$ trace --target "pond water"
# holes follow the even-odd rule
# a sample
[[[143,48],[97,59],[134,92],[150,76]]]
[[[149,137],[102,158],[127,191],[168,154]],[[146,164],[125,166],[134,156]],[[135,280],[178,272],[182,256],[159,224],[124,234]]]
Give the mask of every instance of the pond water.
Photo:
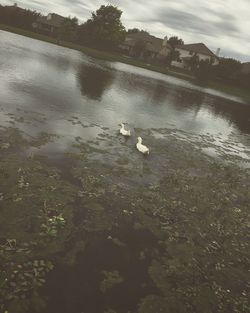
[[[9,120],[7,114],[13,114],[17,117],[23,117],[20,121],[28,122],[18,126],[30,133],[44,131],[71,136],[82,135],[82,128],[76,127],[68,119],[73,116],[78,117],[83,123],[115,129],[120,121],[127,122],[131,127],[150,128],[174,128],[193,133],[200,134],[208,133],[218,135],[228,136],[232,133],[250,133],[250,105],[242,104],[240,99],[236,99],[222,93],[208,89],[204,89],[178,79],[146,70],[119,63],[102,61],[91,58],[79,52],[6,32],[0,30],[0,69],[1,125]],[[84,131],[86,137],[96,136],[96,129],[86,129]]]
[[[250,167],[250,105],[237,98],[175,78],[124,64],[94,59],[76,51],[6,32],[0,30],[0,122],[1,176],[2,181],[0,199],[10,210],[0,209],[4,220],[0,224],[0,246],[4,238],[20,238],[19,242],[39,237],[41,215],[45,214],[44,220],[51,220],[50,215],[62,213],[66,221],[66,229],[60,237],[47,242],[48,246],[34,253],[30,258],[48,258],[56,265],[41,293],[48,299],[48,309],[40,312],[91,313],[122,313],[135,312],[143,296],[159,293],[157,287],[162,286],[160,273],[155,275],[154,285],[148,271],[153,259],[161,260],[161,256],[172,252],[172,259],[184,264],[180,269],[186,275],[185,253],[193,249],[192,242],[205,241],[208,246],[221,236],[221,245],[226,243],[228,234],[240,236],[235,242],[241,244],[244,232],[247,226],[246,216],[249,194],[249,172],[239,170],[234,164],[238,162],[245,167]],[[148,159],[136,152],[134,145],[137,134],[142,136],[151,149]],[[223,254],[221,262],[230,262],[232,256],[239,260],[238,251],[248,251],[234,244],[229,247],[225,246],[223,250],[229,253],[228,260]],[[126,122],[134,135],[129,140],[119,137],[117,131],[119,122]],[[190,262],[194,263],[187,280],[193,288],[193,272],[199,272],[195,259],[190,256]],[[226,273],[225,291],[238,280]],[[200,254],[210,263],[210,252],[201,246]],[[217,157],[230,163],[231,169],[216,163]],[[175,283],[182,289],[181,275],[178,268]],[[179,259],[179,244],[176,239],[179,235],[184,257]],[[218,222],[225,223],[229,230],[222,233]],[[232,298],[238,300],[238,284]],[[231,228],[232,221],[238,221],[237,229]],[[106,293],[99,288],[103,286],[112,290]],[[107,285],[114,282],[118,285],[114,289]],[[212,286],[215,273],[208,279]],[[125,282],[119,281],[118,269]],[[215,208],[223,210],[224,214],[218,214]],[[201,311],[215,311],[202,307]],[[227,211],[229,206],[236,210]],[[244,296],[246,283],[242,290]]]

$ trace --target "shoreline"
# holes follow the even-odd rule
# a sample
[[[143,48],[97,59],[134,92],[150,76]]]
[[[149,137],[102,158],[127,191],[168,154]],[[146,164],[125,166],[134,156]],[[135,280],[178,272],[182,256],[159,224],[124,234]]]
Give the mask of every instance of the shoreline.
[[[250,93],[246,90],[242,89],[238,87],[228,85],[214,81],[210,81],[203,85],[197,84],[194,77],[185,73],[176,72],[172,69],[169,70],[158,66],[153,65],[149,65],[139,61],[123,55],[102,51],[95,50],[95,49],[69,42],[61,41],[59,45],[55,38],[44,35],[30,31],[3,24],[0,24],[0,30],[9,32],[13,33],[34,39],[46,42],[67,48],[79,51],[87,55],[95,58],[113,62],[119,62],[130,65],[160,73],[187,81],[191,82],[197,86],[201,86],[205,88],[210,88],[218,91],[223,92],[229,95],[241,98],[245,103],[250,102]]]

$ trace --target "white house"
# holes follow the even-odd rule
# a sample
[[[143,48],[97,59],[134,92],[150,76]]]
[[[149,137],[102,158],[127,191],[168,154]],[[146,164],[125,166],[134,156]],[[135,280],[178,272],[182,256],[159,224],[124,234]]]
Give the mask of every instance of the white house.
[[[178,61],[174,61],[170,64],[173,66],[181,68],[185,68],[189,69],[189,63],[188,61],[190,60],[192,56],[196,55],[197,56],[199,61],[204,60],[208,60],[213,65],[218,65],[219,63],[219,57],[210,50],[205,44],[201,43],[194,43],[196,44],[191,44],[179,45],[175,47],[175,50],[179,52],[179,59]]]

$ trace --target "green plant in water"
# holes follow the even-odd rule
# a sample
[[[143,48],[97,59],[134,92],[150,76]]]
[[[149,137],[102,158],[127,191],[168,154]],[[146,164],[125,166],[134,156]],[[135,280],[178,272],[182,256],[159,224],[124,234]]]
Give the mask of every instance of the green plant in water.
[[[66,221],[65,220],[62,216],[62,214],[57,215],[59,216],[54,216],[50,218],[47,219],[46,224],[44,222],[41,226],[42,231],[40,232],[41,236],[47,237],[45,236],[51,237],[55,237],[58,235],[58,231],[62,229],[65,225]]]
[[[104,278],[100,285],[100,290],[104,293],[108,290],[117,285],[117,284],[121,284],[124,280],[123,278],[117,270],[115,270],[111,272],[105,271],[103,271]]]

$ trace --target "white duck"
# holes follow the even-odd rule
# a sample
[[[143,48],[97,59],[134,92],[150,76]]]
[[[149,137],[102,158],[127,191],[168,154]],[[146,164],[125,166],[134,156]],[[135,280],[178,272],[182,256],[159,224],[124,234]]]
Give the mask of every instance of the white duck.
[[[138,139],[138,144],[137,142],[136,147],[138,150],[139,151],[144,154],[148,154],[149,156],[149,148],[146,146],[142,144],[142,138],[140,137],[136,138]]]
[[[124,135],[122,136],[127,136],[127,137],[131,136],[131,134],[130,130],[126,130],[123,123],[118,124],[121,126],[120,130],[120,134]]]

